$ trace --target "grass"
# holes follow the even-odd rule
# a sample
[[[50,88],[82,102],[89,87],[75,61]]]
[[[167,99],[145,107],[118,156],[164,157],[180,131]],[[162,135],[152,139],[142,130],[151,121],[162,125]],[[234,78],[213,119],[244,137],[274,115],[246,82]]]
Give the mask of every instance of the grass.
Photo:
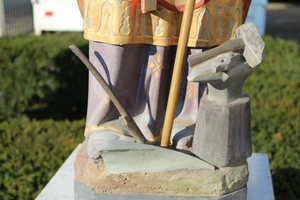
[[[297,43],[280,39],[276,39],[269,37],[264,38],[266,45],[264,53],[267,56],[265,61],[257,71],[252,74],[246,82],[244,88],[244,93],[250,94],[251,100],[252,124],[252,133],[253,151],[267,154],[269,159],[274,188],[275,196],[277,200],[281,200],[290,199],[288,200],[298,199],[300,195],[300,191],[297,189],[300,184],[300,94],[299,90],[300,86],[300,47]]]

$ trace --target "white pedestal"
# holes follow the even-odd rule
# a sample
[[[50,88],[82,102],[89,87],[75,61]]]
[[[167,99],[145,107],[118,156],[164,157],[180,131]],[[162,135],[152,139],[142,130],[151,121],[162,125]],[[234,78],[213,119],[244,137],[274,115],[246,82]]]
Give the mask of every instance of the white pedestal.
[[[250,174],[248,183],[247,184],[247,200],[274,200],[274,197],[272,183],[269,166],[267,155],[263,154],[253,153],[251,157],[248,160],[249,170]],[[74,163],[77,153],[82,145],[79,144],[64,163],[38,196],[35,200],[43,200],[64,199],[68,200],[75,199],[74,192],[74,182],[75,178],[74,171]]]

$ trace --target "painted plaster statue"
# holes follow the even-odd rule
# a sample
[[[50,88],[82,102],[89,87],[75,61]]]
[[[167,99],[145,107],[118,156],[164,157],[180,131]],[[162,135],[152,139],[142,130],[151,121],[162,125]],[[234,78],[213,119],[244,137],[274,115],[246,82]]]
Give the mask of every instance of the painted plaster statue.
[[[106,81],[126,108],[148,141],[153,142],[160,140],[170,82],[178,38],[185,0],[158,0],[157,6],[155,10],[144,13],[141,8],[141,2],[137,0],[78,0],[79,7],[84,20],[84,36],[89,42],[89,59]],[[219,45],[232,38],[236,29],[243,23],[250,3],[250,0],[196,0],[188,43],[187,56],[200,53],[209,48]],[[95,161],[100,157],[98,149],[99,145],[111,140],[118,140],[125,132],[118,120],[119,114],[106,93],[93,76],[90,73],[87,116],[85,134],[87,141],[87,151],[90,158]],[[190,69],[186,61],[172,133],[171,142],[175,147],[183,149],[189,147],[197,116],[199,99],[204,91],[206,85],[187,81],[186,77],[189,73]]]
[[[117,140],[107,140],[96,148],[102,158],[97,162],[89,162],[90,158],[86,152],[88,141],[84,142],[76,157],[74,170],[76,178],[75,183],[75,196],[79,199],[129,199],[184,199],[223,200],[232,199],[247,200],[247,183],[249,174],[247,160],[252,154],[251,144],[250,107],[250,97],[242,93],[243,84],[247,77],[260,66],[264,59],[263,50],[265,45],[254,24],[248,23],[238,27],[231,39],[218,46],[197,54],[189,56],[187,60],[192,69],[187,78],[191,82],[207,83],[207,90],[200,99],[197,120],[191,148],[183,151],[160,147],[155,145],[145,144],[128,131],[136,142],[129,137],[121,137]],[[94,69],[89,61],[75,45],[71,45],[70,49],[81,59],[97,79],[101,76]],[[101,79],[100,83],[110,96],[112,101],[120,111],[121,117],[123,112],[115,101],[115,96],[110,93],[105,82]],[[179,41],[178,48],[181,44]],[[174,64],[174,72],[176,68]]]
[[[89,61],[74,44],[69,48],[81,59],[90,71],[88,107],[85,134],[86,138],[76,157],[74,166],[75,180],[75,196],[79,199],[151,199],[173,199],[182,198],[210,200],[240,199],[247,200],[247,184],[249,173],[246,159],[251,155],[250,98],[242,93],[242,87],[245,80],[259,65],[263,60],[262,52],[265,45],[254,24],[243,24],[250,1],[244,0],[217,0],[197,1],[159,0],[155,7],[156,0],[127,0],[83,0],[79,2],[84,20],[84,37],[90,41]],[[128,129],[127,122],[122,114],[127,112],[134,118],[134,123],[140,130],[135,132]],[[163,144],[167,119],[172,119],[171,138],[167,137],[167,145]],[[178,70],[178,52],[183,49],[184,71]],[[173,82],[175,76],[180,90],[173,93]],[[175,105],[176,112],[169,115],[169,105]],[[187,42],[182,46],[183,31]],[[176,150],[167,148],[170,142]],[[161,140],[160,147],[154,144]],[[150,10],[146,9],[150,3]]]

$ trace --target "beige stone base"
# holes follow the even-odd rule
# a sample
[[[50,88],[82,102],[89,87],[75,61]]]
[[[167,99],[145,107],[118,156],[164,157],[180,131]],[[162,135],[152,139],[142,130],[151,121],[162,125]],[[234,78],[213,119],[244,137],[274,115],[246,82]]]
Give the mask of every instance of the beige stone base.
[[[75,160],[75,175],[78,180],[97,192],[102,193],[127,194],[149,194],[172,195],[182,195],[205,196],[218,196],[226,194],[245,187],[247,182],[249,173],[248,170],[247,161],[242,161],[229,166],[220,168],[216,170],[188,170],[184,169],[165,173],[159,173],[119,174],[106,174],[105,163],[101,161],[97,163],[93,163],[89,161],[86,151],[86,142],[84,142]]]

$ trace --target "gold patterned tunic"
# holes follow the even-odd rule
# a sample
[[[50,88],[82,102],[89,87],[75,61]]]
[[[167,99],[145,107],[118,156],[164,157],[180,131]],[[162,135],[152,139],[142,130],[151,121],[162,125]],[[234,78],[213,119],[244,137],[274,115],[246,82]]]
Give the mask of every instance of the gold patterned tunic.
[[[162,46],[168,46],[177,44],[182,16],[182,12],[174,10],[166,9],[162,4],[158,3],[156,10],[146,13],[142,13],[140,7],[140,2],[133,0],[84,0],[84,37],[89,40],[111,44],[121,45],[128,44],[152,44]],[[244,0],[209,0],[202,6],[194,9],[192,24],[189,39],[188,46],[193,47],[209,47],[218,45],[226,41],[231,38],[236,28],[243,23],[243,12]],[[179,0],[168,1],[174,3]]]

